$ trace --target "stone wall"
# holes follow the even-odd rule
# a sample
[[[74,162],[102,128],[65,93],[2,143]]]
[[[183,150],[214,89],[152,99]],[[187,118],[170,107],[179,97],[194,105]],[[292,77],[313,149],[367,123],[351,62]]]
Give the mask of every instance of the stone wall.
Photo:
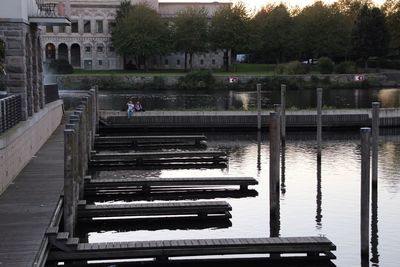
[[[22,118],[25,120],[44,107],[44,90],[42,80],[41,51],[38,28],[25,23],[11,20],[0,19],[0,38],[5,44],[5,70],[6,74],[5,83],[8,94],[18,94],[22,96]]]
[[[44,108],[27,120],[20,123],[0,136],[0,195],[7,187],[24,167],[32,158],[60,124],[63,115],[62,102],[63,101],[59,100],[49,104]]]

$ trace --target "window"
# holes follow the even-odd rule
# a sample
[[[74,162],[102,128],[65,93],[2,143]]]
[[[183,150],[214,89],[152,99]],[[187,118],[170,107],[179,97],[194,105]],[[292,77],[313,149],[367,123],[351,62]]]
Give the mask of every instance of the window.
[[[111,33],[115,27],[116,25],[115,21],[109,21],[109,32]]]
[[[103,21],[101,20],[96,20],[96,32],[99,33],[103,33]]]
[[[90,33],[91,31],[91,24],[89,20],[85,20],[84,23],[84,33]]]
[[[97,52],[102,53],[103,51],[103,46],[102,45],[98,45],[97,48]]]
[[[85,52],[90,53],[91,51],[91,47],[89,46],[85,46]]]
[[[179,65],[181,64],[181,61],[178,59],[176,64]]]
[[[46,26],[46,32],[48,33],[52,33],[53,31],[53,26]]]
[[[116,49],[112,46],[109,47],[109,52],[114,52],[115,50]]]
[[[59,26],[59,33],[65,33],[66,31],[66,30],[65,26]]]
[[[99,60],[98,63],[98,65],[102,66],[103,64],[103,60]]]
[[[204,59],[201,59],[200,61],[200,65],[204,65]]]
[[[215,59],[212,59],[212,64],[215,65],[216,63]]]
[[[170,64],[169,63],[168,59],[165,59],[164,64],[166,65]]]
[[[78,33],[78,22],[72,22],[71,25],[71,32],[74,33]]]

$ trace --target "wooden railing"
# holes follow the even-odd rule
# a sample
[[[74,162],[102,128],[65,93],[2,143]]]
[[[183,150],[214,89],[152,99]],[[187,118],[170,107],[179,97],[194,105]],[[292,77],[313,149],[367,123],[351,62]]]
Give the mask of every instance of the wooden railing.
[[[22,116],[21,97],[20,95],[13,95],[8,97],[0,99],[0,135],[17,124],[22,120]]]

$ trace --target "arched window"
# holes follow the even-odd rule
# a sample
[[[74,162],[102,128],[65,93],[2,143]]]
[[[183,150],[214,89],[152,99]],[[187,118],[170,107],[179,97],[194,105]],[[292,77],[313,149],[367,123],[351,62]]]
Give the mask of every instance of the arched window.
[[[58,59],[61,59],[69,61],[68,60],[68,48],[66,44],[63,43],[58,46]]]
[[[55,45],[51,43],[48,43],[45,48],[46,61],[47,60],[54,60],[56,57],[56,52]]]
[[[80,68],[81,66],[81,50],[80,45],[75,43],[76,44],[72,44],[71,49],[71,64],[73,67],[77,67]]]

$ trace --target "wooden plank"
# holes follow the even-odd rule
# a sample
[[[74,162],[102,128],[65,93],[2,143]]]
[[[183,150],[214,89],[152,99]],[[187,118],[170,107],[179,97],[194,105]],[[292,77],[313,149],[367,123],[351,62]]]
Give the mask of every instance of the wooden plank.
[[[63,176],[64,162],[63,127],[59,127],[38,152],[19,174],[14,181],[2,194],[0,200],[0,233],[1,239],[0,252],[0,258],[1,266],[34,266],[35,259],[36,255],[40,253],[43,239],[59,200],[64,181]]]

